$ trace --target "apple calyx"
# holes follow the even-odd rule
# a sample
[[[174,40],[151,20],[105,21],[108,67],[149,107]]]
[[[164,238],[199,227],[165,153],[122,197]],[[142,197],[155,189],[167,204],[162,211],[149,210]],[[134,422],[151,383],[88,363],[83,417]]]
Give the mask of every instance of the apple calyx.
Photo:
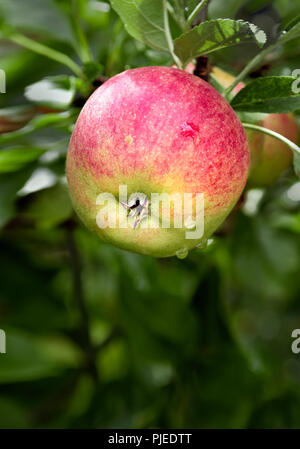
[[[149,202],[147,196],[144,194],[139,194],[134,197],[135,198],[130,198],[128,202],[126,203],[127,202],[120,201],[121,205],[128,211],[128,217],[133,217],[135,220],[133,229],[136,229],[139,225],[143,219],[147,218],[149,214]]]

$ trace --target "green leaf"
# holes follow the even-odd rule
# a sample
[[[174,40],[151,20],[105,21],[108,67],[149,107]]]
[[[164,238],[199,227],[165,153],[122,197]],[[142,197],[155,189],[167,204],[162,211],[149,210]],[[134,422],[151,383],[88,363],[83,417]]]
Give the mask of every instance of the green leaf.
[[[12,148],[5,150],[0,150],[0,173],[7,173],[14,172],[19,170],[28,164],[38,159],[48,149],[36,148],[18,147],[20,148]]]
[[[103,71],[103,67],[101,64],[94,62],[88,62],[83,65],[83,72],[87,79],[91,82],[97,79],[97,77],[99,77]]]
[[[269,114],[263,113],[262,113],[238,111],[237,114],[241,122],[245,122],[249,123],[256,124],[263,121],[267,116]]]
[[[287,32],[291,30],[292,28],[300,22],[300,14],[298,14],[298,15],[288,22],[284,27],[285,31]]]
[[[36,112],[35,107],[29,106],[13,106],[5,108],[0,109],[0,135],[3,133],[7,133],[15,130],[20,128],[25,125],[28,121],[32,119]]]
[[[60,76],[48,77],[42,80],[28,86],[25,90],[25,97],[30,101],[36,104],[51,107],[55,109],[65,109],[69,107],[74,98],[76,90],[76,79],[71,76],[62,75]]]
[[[300,178],[300,154],[295,152],[294,151],[294,155],[293,162],[294,170],[297,176]]]
[[[168,10],[170,14],[174,20],[179,26],[182,30],[185,28],[186,24],[185,13],[184,0],[169,0],[168,4],[169,6]]]
[[[28,409],[25,404],[22,404],[22,401],[13,400],[5,397],[0,397],[0,410],[1,418],[0,429],[11,429],[16,428],[21,429],[30,427],[31,423],[29,414]]]
[[[250,83],[235,96],[231,102],[231,105],[235,110],[268,113],[288,113],[300,109],[300,94],[294,93],[293,90],[294,77],[272,76],[270,77],[262,77],[257,79]]]
[[[76,41],[72,32],[69,20],[66,16],[60,9],[54,0],[43,0],[42,2],[39,0],[26,0],[26,12],[24,9],[24,0],[1,0],[0,13],[0,18],[3,18],[6,24],[11,26],[21,31],[33,33],[37,33],[41,36],[48,38],[53,38],[76,45]]]
[[[188,2],[188,7],[187,9],[191,8],[190,9],[187,19],[187,24],[186,29],[187,29],[192,26],[197,17],[201,17],[201,21],[204,20],[203,15],[199,15],[205,6],[206,10],[208,6],[208,0],[200,0],[197,2],[192,1]],[[206,16],[206,13],[204,13],[204,16]]]
[[[168,46],[165,35],[163,13],[163,2],[160,0],[153,0],[149,1],[141,0],[111,0],[111,4],[124,23],[126,29],[130,35],[155,49],[168,51]]]
[[[62,52],[41,43],[28,37],[24,34],[15,32],[11,27],[7,26],[2,26],[0,30],[1,31],[0,38],[1,35],[5,38],[26,49],[48,58],[57,62],[67,67],[80,78],[83,76],[81,68],[75,61],[66,54]]]
[[[49,229],[67,220],[72,215],[73,211],[67,187],[63,184],[59,183],[51,187],[35,192],[27,196],[26,201],[27,199],[26,208],[21,213],[21,215],[35,222],[36,226],[41,229]]]
[[[27,125],[22,128],[12,132],[5,133],[0,136],[0,145],[6,144],[18,138],[23,137],[31,133],[40,129],[49,127],[53,126],[57,126],[65,124],[68,124],[68,121],[73,118],[76,113],[74,109],[66,112],[60,113],[49,113],[38,116],[32,119]]]
[[[215,19],[217,20],[206,21],[188,31],[177,38],[174,42],[174,49],[176,54],[185,65],[194,58],[203,54],[207,54],[230,46],[248,42],[256,42],[258,46],[262,47],[266,41],[266,36],[264,32],[255,25],[241,20],[236,21],[229,19]]]
[[[0,227],[2,227],[12,218],[15,211],[14,208],[14,204],[16,200],[16,195],[18,191],[22,188],[30,176],[33,170],[33,167],[27,167],[25,170],[19,171],[12,176],[11,174],[0,174]]]
[[[5,329],[6,333],[6,354],[1,354],[0,359],[0,383],[7,383],[40,379],[55,374],[63,369],[67,367],[74,366],[78,360],[76,349],[70,341],[64,337],[54,338],[37,337],[19,330],[9,329]]]
[[[112,342],[100,352],[98,356],[97,365],[101,374],[102,381],[106,382],[116,380],[121,378],[125,376],[127,372],[128,368],[128,350],[126,346],[122,340],[118,339],[118,340]]]
[[[223,18],[227,17],[231,18],[232,17],[236,17],[236,14],[241,7],[245,5],[246,1],[244,0],[228,0],[224,1],[213,1],[209,3],[209,7],[208,11],[209,13],[209,17],[212,19],[216,19],[221,17]]]
[[[294,20],[288,27],[288,30],[282,32],[282,33],[278,41],[278,43],[282,44],[287,42],[293,39],[298,38],[300,37],[300,23],[299,18],[298,16],[298,21],[294,26],[290,26],[294,24]]]
[[[184,0],[185,8],[186,17],[187,16],[189,16],[194,9],[195,9],[199,2],[199,0]]]

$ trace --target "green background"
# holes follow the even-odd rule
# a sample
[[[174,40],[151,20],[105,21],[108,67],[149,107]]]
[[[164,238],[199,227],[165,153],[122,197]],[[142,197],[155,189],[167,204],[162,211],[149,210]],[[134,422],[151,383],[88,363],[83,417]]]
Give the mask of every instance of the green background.
[[[1,145],[2,150],[19,147],[28,150],[29,160],[24,164],[17,156],[0,175],[0,326],[7,334],[7,354],[0,354],[0,428],[139,428],[150,427],[173,428],[300,428],[300,354],[293,354],[291,332],[300,327],[300,183],[291,169],[269,190],[251,190],[204,250],[195,250],[184,260],[170,259],[158,260],[122,251],[100,241],[78,222],[71,207],[64,174],[65,158],[75,116],[61,118],[59,110],[69,110],[69,104],[61,104],[62,98],[52,92],[50,101],[41,104],[50,108],[56,123],[48,123],[48,109],[43,110],[47,126],[26,130]],[[128,35],[122,23],[106,2],[78,1],[76,16],[85,31],[97,65],[88,68],[108,78],[125,69],[147,65],[162,65],[171,63],[168,55],[148,48]],[[6,71],[7,92],[0,95],[0,126],[5,116],[20,120],[23,114],[33,114],[32,108],[42,107],[36,93],[41,90],[26,88],[48,76],[61,76],[61,83],[70,91],[70,71],[63,66],[2,39],[0,43],[0,68]],[[70,17],[70,2],[66,0],[1,0],[0,19],[7,25],[76,59],[77,42]],[[241,18],[252,21],[267,31],[272,40],[279,25],[300,14],[300,4],[291,0],[262,1],[211,0],[209,17]],[[287,75],[300,66],[299,38],[279,50],[271,59],[266,74]],[[236,74],[257,50],[253,45],[230,48],[213,54],[209,61]],[[36,148],[41,149],[42,156],[36,159]]]

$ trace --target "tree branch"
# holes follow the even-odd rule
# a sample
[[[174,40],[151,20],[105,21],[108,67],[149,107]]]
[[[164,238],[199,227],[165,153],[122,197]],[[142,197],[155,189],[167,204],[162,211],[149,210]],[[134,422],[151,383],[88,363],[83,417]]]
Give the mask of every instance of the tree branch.
[[[207,55],[203,55],[201,56],[196,58],[196,63],[195,68],[193,74],[203,79],[208,82],[209,82],[209,76],[211,71],[211,67],[209,64],[209,59]],[[197,16],[197,22],[191,27],[195,26],[199,25],[199,24],[207,19],[209,0],[204,1],[202,0],[195,9],[194,12],[197,8],[197,14],[193,17],[193,22]]]
[[[169,25],[168,15],[167,0],[163,0],[164,25],[165,33],[165,34],[170,53],[174,61],[178,68],[182,69],[182,64],[180,60],[174,52],[174,46],[172,37]]]
[[[74,237],[72,224],[67,224],[67,244],[70,257],[70,264],[72,273],[73,285],[73,293],[80,316],[81,320],[81,332],[83,341],[82,341],[86,356],[86,360],[87,368],[94,380],[98,382],[99,377],[95,359],[96,352],[91,340],[90,331],[90,323],[85,301],[82,283],[82,270],[80,258]]]
[[[84,78],[84,76],[80,66],[73,61],[70,57],[64,54],[45,45],[35,41],[31,39],[24,35],[17,33],[5,33],[4,37],[17,44],[23,47],[36,53],[60,63],[68,67],[72,71],[80,78]]]
[[[275,138],[286,144],[290,149],[298,154],[300,154],[300,149],[298,145],[297,145],[293,142],[282,135],[276,132],[258,125],[247,123],[241,122],[245,129],[246,128],[256,130],[263,133]]]
[[[206,6],[206,11],[207,13],[208,1],[210,0],[201,0],[189,16],[187,20],[186,27],[187,29],[191,26],[198,15],[204,6]]]

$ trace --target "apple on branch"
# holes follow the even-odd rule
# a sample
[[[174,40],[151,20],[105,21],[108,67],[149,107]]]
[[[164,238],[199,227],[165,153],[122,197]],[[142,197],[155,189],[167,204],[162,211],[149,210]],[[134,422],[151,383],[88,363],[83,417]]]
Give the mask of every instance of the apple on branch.
[[[293,154],[286,144],[273,137],[264,134],[258,131],[250,130],[246,130],[249,142],[251,161],[248,182],[248,187],[266,187],[274,184],[279,177],[291,166],[293,159]],[[266,116],[256,124],[280,134],[297,144],[299,139],[299,128],[295,117],[291,114],[277,114],[273,113]],[[212,73],[221,84],[226,88],[230,86],[235,78],[230,74],[217,67],[213,67]],[[236,94],[246,85],[239,83],[233,90]]]
[[[126,250],[157,257],[164,257],[183,254],[205,241],[221,224],[237,202],[246,184],[249,166],[249,151],[247,137],[239,118],[224,98],[209,84],[198,77],[172,67],[146,67],[126,71],[110,79],[95,91],[82,109],[73,132],[67,156],[67,178],[74,207],[82,221],[102,239]],[[204,232],[201,238],[186,238],[186,221],[181,227],[169,226],[152,227],[154,217],[147,213],[143,214],[142,220],[135,219],[143,213],[142,208],[148,206],[152,193],[173,195],[178,194],[183,203],[185,194],[204,194]],[[118,210],[135,220],[135,225],[123,227],[118,221],[116,226],[98,227],[96,218],[100,208],[97,199],[101,193],[107,194],[108,202],[104,207]],[[134,202],[125,204],[119,193],[120,185],[126,186],[129,196],[138,192]],[[172,203],[170,213],[174,221],[176,204]],[[159,223],[164,219],[164,207],[159,210]]]

